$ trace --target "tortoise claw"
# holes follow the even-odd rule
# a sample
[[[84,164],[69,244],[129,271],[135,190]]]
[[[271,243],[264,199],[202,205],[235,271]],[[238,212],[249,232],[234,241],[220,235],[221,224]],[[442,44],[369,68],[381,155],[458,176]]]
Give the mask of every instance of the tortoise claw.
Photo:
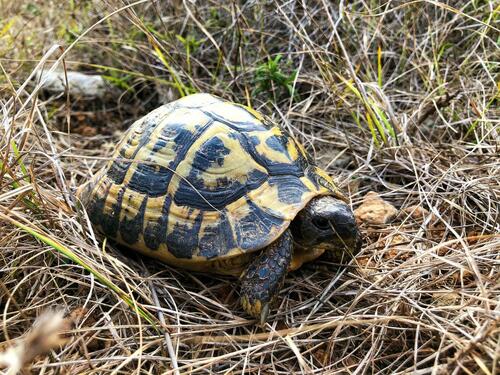
[[[260,326],[262,326],[263,327],[266,323],[269,313],[270,309],[269,307],[269,303],[265,303],[261,310],[260,315]]]
[[[272,303],[282,286],[288,270],[291,261],[293,241],[289,230],[287,230],[274,242],[270,245],[258,256],[251,262],[241,279],[241,302],[242,306],[247,313],[257,319],[261,326],[265,324],[269,314]]]

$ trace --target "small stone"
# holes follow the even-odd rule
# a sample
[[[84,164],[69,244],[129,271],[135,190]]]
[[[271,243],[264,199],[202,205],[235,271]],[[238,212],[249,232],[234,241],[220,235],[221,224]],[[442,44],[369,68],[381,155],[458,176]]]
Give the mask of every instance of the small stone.
[[[384,200],[375,192],[370,192],[365,195],[363,202],[354,212],[355,217],[358,222],[363,222],[369,224],[384,224],[391,220],[391,219],[395,217],[398,211],[393,205]]]
[[[55,95],[60,95],[66,92],[66,86],[68,83],[68,90],[70,95],[74,97],[92,98],[103,99],[116,94],[116,90],[100,75],[92,75],[74,71],[53,71],[55,72],[46,71],[37,75],[37,79],[40,81],[41,89]]]

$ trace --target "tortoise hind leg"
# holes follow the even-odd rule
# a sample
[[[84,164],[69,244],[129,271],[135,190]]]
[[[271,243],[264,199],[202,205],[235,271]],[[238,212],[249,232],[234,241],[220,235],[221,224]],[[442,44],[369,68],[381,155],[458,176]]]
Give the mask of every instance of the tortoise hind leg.
[[[276,241],[271,244],[257,257],[251,262],[241,278],[241,302],[244,309],[248,314],[260,320],[261,325],[264,324],[269,313],[269,307],[283,285],[287,272],[291,262],[293,251],[293,241],[290,230],[286,230]]]

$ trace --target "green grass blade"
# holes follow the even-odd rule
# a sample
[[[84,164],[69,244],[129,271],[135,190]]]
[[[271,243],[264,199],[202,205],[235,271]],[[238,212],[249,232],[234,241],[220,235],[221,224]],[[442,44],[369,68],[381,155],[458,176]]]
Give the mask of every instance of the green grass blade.
[[[368,126],[369,129],[372,135],[372,137],[377,147],[381,146],[380,145],[380,143],[378,139],[372,119],[369,113],[366,113],[366,118]]]
[[[136,312],[141,316],[157,330],[157,326],[156,319],[146,310],[140,306],[121,289],[104,275],[90,266],[74,252],[70,249],[56,241],[28,226],[23,224],[16,220],[0,212],[0,216],[9,221],[16,226],[54,249],[75,263],[79,265],[94,276],[100,282],[113,292]]]
[[[384,112],[377,105],[373,104],[373,108],[375,111],[377,115],[381,120],[383,124],[383,126],[387,131],[389,134],[393,139],[397,139],[397,137],[393,127],[388,120],[388,119]]]
[[[382,62],[381,64],[382,51],[380,45],[378,46],[377,55],[377,62],[378,80],[378,84],[381,89],[383,85],[382,82]]]
[[[19,165],[23,174],[23,176],[26,182],[31,183],[27,169],[23,162],[22,163],[20,152],[14,140],[11,140],[11,146],[13,150],[14,154]]]
[[[22,200],[25,205],[34,212],[39,212],[39,208],[38,205],[28,198],[22,196]],[[29,175],[27,174],[27,170],[23,163],[20,163],[24,176],[25,180],[30,184],[31,183],[29,180]],[[11,187],[15,189],[22,187],[20,186],[22,185],[13,178],[12,182],[10,184]],[[13,147],[15,155],[19,160],[19,151],[17,147],[13,142],[14,147]],[[1,159],[0,162],[0,169],[2,169],[5,167]],[[32,199],[36,199],[32,191],[30,195]]]
[[[371,119],[375,125],[379,134],[382,139],[382,143],[387,144],[387,139],[383,125],[381,124],[376,115],[374,112],[373,108],[367,106],[367,110],[368,114],[370,114]],[[376,108],[376,106],[373,107]]]
[[[352,111],[351,114],[351,115],[353,118],[358,128],[362,130],[363,128],[361,124],[361,122],[359,118],[359,117],[356,112]]]
[[[354,93],[357,98],[364,102],[363,98],[361,94],[357,88],[348,80],[343,77],[337,73],[336,72],[337,77]]]
[[[491,106],[495,101],[500,99],[500,81],[497,85],[497,93],[490,99],[486,105],[484,110],[481,114],[481,118],[476,119],[471,125],[468,129],[464,137],[465,138],[467,138],[476,128],[479,124],[482,119]]]
[[[174,81],[174,84],[179,93],[180,96],[182,97],[186,96],[186,92],[187,92],[186,88],[183,84],[178,76],[176,71],[173,69],[164,55],[157,44],[153,39],[149,38],[150,42],[154,49],[158,57],[163,64],[167,69],[171,75]]]

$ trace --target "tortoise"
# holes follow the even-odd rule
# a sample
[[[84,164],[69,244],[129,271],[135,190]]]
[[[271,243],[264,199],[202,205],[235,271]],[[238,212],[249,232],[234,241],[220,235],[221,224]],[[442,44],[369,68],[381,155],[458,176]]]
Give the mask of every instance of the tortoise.
[[[265,323],[271,304],[282,286],[287,273],[316,258],[328,250],[338,258],[359,251],[360,235],[347,199],[326,172],[317,167],[301,145],[286,131],[253,109],[209,94],[200,93],[187,96],[159,107],[137,121],[126,131],[110,161],[86,183],[79,187],[76,194],[94,226],[106,236],[132,249],[171,265],[194,271],[240,276],[241,305],[247,313]]]

